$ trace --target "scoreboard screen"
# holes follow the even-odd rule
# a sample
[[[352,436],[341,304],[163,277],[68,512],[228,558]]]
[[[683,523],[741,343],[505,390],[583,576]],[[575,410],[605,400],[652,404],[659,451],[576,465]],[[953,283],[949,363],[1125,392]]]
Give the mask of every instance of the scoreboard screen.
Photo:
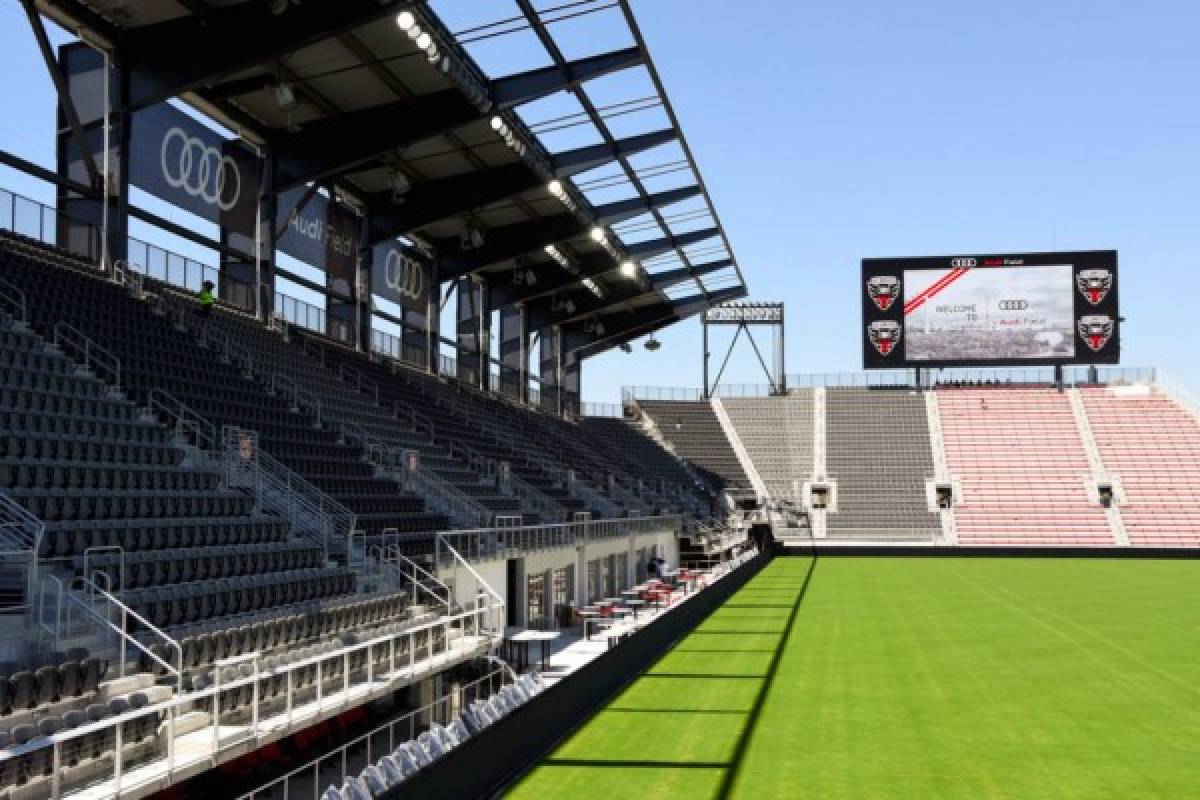
[[[864,364],[866,368],[1081,364],[1118,363],[1119,355],[1115,250],[1031,254],[959,256],[903,259],[867,259],[862,262]]]

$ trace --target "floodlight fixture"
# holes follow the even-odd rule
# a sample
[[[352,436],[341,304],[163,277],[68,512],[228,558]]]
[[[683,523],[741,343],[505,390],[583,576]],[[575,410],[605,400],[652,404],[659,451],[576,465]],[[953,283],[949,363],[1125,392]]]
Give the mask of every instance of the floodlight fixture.
[[[274,98],[277,106],[281,112],[289,113],[295,110],[298,106],[299,102],[294,89],[290,83],[283,82],[276,86],[274,90]]]

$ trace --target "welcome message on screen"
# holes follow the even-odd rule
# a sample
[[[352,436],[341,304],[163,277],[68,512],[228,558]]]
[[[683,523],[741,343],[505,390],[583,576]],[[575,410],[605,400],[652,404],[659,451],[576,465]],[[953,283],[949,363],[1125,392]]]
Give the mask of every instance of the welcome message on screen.
[[[904,301],[906,354],[909,361],[1053,359],[1071,358],[1075,355],[1073,278],[1070,264],[1012,268],[980,268],[937,270],[906,270],[904,276]]]

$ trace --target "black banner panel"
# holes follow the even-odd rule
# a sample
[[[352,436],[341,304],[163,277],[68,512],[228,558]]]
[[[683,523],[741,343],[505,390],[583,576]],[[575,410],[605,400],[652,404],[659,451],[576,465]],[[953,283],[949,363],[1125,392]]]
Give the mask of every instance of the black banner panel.
[[[540,389],[540,406],[543,410],[557,414],[561,412],[559,401],[559,380],[562,345],[561,333],[558,328],[551,326],[540,330],[540,356],[539,367]]]
[[[489,319],[482,306],[484,294],[480,283],[468,277],[459,279],[456,291],[457,301],[457,333],[456,342],[457,376],[460,381],[477,386],[481,384],[488,346],[486,339],[486,327]]]
[[[373,247],[371,284],[373,292],[383,298],[423,317],[428,313],[429,295],[432,283],[432,266],[428,259],[418,250],[397,241],[388,241]]]
[[[308,191],[307,187],[298,187],[280,194],[277,201],[276,228],[284,230],[277,243],[277,250],[328,273],[327,279],[328,287],[348,296],[354,294],[354,281],[360,234],[360,219],[351,212],[319,193],[310,193],[306,203],[300,205]]]
[[[239,231],[253,231],[261,174],[261,162],[251,150],[235,140],[225,140],[217,133],[171,105],[163,103],[133,113],[130,179],[132,184],[169,203],[226,228]]]
[[[862,260],[862,301],[863,361],[865,368],[929,368],[979,366],[1101,364],[1119,364],[1119,320],[1116,251],[1066,252],[880,259]]]
[[[507,306],[500,310],[499,321],[500,391],[504,396],[520,401],[524,400],[527,381],[526,373],[527,369],[529,344],[529,335],[523,307]]]

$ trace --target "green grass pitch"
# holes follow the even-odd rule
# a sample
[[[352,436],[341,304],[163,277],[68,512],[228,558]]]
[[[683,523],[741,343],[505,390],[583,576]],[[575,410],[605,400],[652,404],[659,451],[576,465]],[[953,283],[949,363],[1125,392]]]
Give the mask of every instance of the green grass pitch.
[[[507,796],[517,798],[752,798],[1071,799],[1200,798],[1200,561],[1090,559],[874,558],[778,558],[527,775]]]

